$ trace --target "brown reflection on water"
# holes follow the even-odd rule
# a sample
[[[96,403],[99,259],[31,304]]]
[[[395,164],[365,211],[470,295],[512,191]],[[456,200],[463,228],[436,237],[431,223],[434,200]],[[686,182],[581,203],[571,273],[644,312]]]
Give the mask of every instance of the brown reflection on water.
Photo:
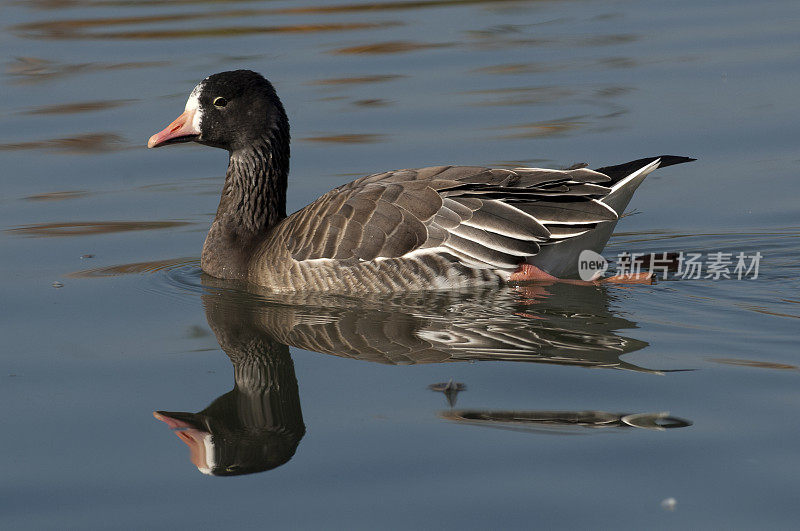
[[[800,319],[800,315],[791,314],[780,312],[776,312],[768,309],[762,306],[748,305],[742,305],[741,307],[747,310],[766,315],[769,315],[777,317],[783,317],[787,318]]]
[[[471,46],[481,50],[494,50],[524,46],[561,47],[569,48],[576,47],[600,47],[630,43],[639,40],[641,36],[634,34],[616,34],[582,37],[541,37],[519,36],[521,32],[517,29],[513,31],[502,32],[486,31],[479,31],[467,32],[467,37],[471,38]]]
[[[117,276],[133,274],[151,273],[188,265],[198,265],[198,259],[190,257],[178,258],[116,265],[112,266],[95,268],[73,272],[65,275],[68,278],[96,278]]]
[[[636,34],[611,34],[607,35],[598,35],[576,38],[574,44],[580,46],[587,46],[592,47],[622,44],[634,42],[640,39],[640,36]]]
[[[31,201],[58,201],[85,197],[91,195],[90,192],[82,190],[78,190],[74,191],[61,191],[39,194],[31,195],[23,198],[26,200]]]
[[[11,29],[25,37],[52,39],[85,38],[93,35],[80,32],[85,28],[99,27],[104,28],[116,25],[131,25],[175,21],[184,21],[208,17],[212,14],[194,13],[185,13],[183,14],[102,18],[58,20],[36,22],[20,24],[11,27]]]
[[[513,168],[532,167],[553,167],[555,163],[552,159],[538,158],[528,159],[506,160],[492,162],[490,165],[493,167],[515,169]]]
[[[517,48],[525,46],[545,46],[555,44],[554,40],[550,39],[529,37],[530,38],[517,38],[513,39],[509,38],[485,39],[477,40],[470,43],[471,47],[481,51],[492,51],[501,50],[509,48]]]
[[[477,68],[472,70],[473,73],[497,75],[509,75],[522,74],[543,73],[554,72],[568,68],[562,61],[558,63],[506,63]]]
[[[130,99],[118,99],[116,100],[110,100],[90,101],[50,105],[41,106],[33,108],[24,112],[24,114],[38,115],[39,114],[71,114],[104,110],[119,107],[137,101]]]
[[[328,6],[312,6],[293,8],[281,8],[273,10],[273,13],[288,14],[321,13],[337,13],[371,11],[408,10],[415,10],[425,8],[460,6],[476,4],[482,4],[493,5],[505,3],[519,3],[519,0],[422,0],[415,1],[373,2],[361,3],[351,3]]]
[[[45,22],[21,25],[14,28],[22,32],[22,36],[43,39],[181,39],[201,37],[239,37],[243,35],[255,35],[263,33],[313,33],[325,31],[345,31],[383,28],[399,25],[399,22],[354,22],[334,24],[294,24],[279,26],[227,26],[211,28],[170,28],[154,30],[87,32],[82,28],[98,26],[105,27],[112,24],[133,24],[171,19],[173,17],[133,17],[119,21],[115,19],[99,20]],[[186,18],[205,18],[205,16],[186,15]],[[75,24],[82,21],[86,24]],[[214,18],[225,15],[215,15]],[[185,17],[178,17],[181,21]]]
[[[527,24],[523,25],[509,24],[502,24],[479,29],[470,30],[463,32],[466,41],[473,47],[483,50],[488,50],[524,46],[539,46],[556,44],[559,39],[552,37],[545,37],[533,28],[542,24]]]
[[[76,74],[97,71],[127,69],[168,66],[170,62],[164,61],[138,61],[115,63],[63,63],[41,58],[25,56],[17,57],[6,65],[5,73],[19,83],[27,84],[41,82]]]
[[[609,86],[605,87],[601,87],[594,89],[593,94],[598,97],[607,98],[611,98],[621,96],[629,93],[633,91],[633,87],[617,86]]]
[[[386,141],[386,135],[374,134],[337,134],[339,135],[315,136],[302,138],[301,140],[309,142],[326,143],[352,144],[363,143],[376,143]]]
[[[352,101],[353,105],[364,107],[378,107],[391,105],[393,102],[388,100],[375,98],[376,99],[364,99]]]
[[[477,68],[470,72],[479,74],[502,75],[511,75],[545,73],[572,70],[578,70],[599,69],[603,70],[612,69],[632,68],[639,66],[640,62],[628,57],[607,57],[587,60],[560,61],[549,63],[540,62],[524,63],[504,63]]]
[[[495,127],[489,129],[506,131],[498,138],[517,139],[566,136],[577,131],[584,133],[601,133],[610,131],[616,128],[615,119],[628,113],[628,109],[620,108],[612,103],[603,99],[605,95],[597,91],[585,98],[577,97],[572,99],[572,101],[585,104],[590,103],[599,107],[610,108],[610,111],[600,114],[590,114],[570,116],[551,120]],[[534,103],[523,98],[518,100],[502,100],[493,105],[530,104]]]
[[[268,14],[295,14],[338,13],[372,11],[408,10],[477,4],[497,5],[506,3],[519,4],[520,0],[414,0],[408,1],[349,3],[332,5],[261,9],[257,12]],[[215,5],[231,3],[231,0],[127,0],[123,2],[115,0],[36,0],[24,1],[19,0],[15,3],[41,9],[58,9],[76,7],[117,7],[121,5],[130,6],[152,6]],[[263,0],[235,0],[236,4],[249,3],[259,3]]]
[[[110,33],[93,35],[92,38],[122,39],[148,39],[159,38],[163,39],[180,38],[211,37],[238,37],[244,35],[271,33],[306,33],[336,31],[359,30],[390,27],[399,24],[394,22],[382,22],[380,23],[352,23],[330,24],[307,24],[276,26],[237,26],[217,28],[201,28],[182,30],[169,29],[169,30]]]
[[[531,105],[553,102],[576,95],[576,90],[568,88],[556,86],[537,86],[535,87],[507,88],[468,91],[463,94],[485,97],[482,101],[472,103],[472,105],[479,106]]]
[[[385,75],[371,75],[365,76],[345,77],[322,79],[312,81],[307,83],[310,85],[321,85],[325,86],[330,85],[336,86],[340,85],[361,84],[377,83],[395,80],[407,76],[392,74]]]
[[[381,23],[352,23],[330,24],[306,24],[275,26],[235,26],[216,28],[173,29],[94,34],[90,38],[103,39],[163,39],[209,37],[236,37],[247,35],[270,33],[305,33],[383,28],[398,24],[393,22],[383,22]],[[87,38],[90,36],[82,36],[79,38]]]
[[[251,18],[271,11],[254,9],[244,10],[235,10],[189,13],[101,18],[94,18],[59,20],[19,24],[11,27],[12,31],[23,37],[42,39],[163,39],[205,37],[220,37],[267,33],[306,33],[328,31],[341,31],[383,28],[401,24],[393,21],[325,23],[276,25],[239,25],[215,27],[169,27],[161,29],[150,29],[109,31],[108,28],[114,26],[137,26],[172,22],[183,24],[189,20],[233,18]],[[100,31],[92,31],[97,27]]]
[[[735,358],[709,358],[709,361],[722,364],[746,367],[751,368],[758,368],[778,370],[800,370],[800,367],[794,365],[770,362]]]
[[[43,149],[75,154],[98,153],[116,151],[127,148],[124,138],[114,133],[106,132],[99,133],[88,133],[76,136],[34,141],[0,144],[0,151],[35,150]]]
[[[31,237],[59,237],[80,236],[146,230],[157,230],[190,225],[190,222],[170,221],[102,221],[100,222],[69,222],[37,224],[12,228],[3,231]]]
[[[589,122],[589,116],[576,116],[550,121],[545,121],[507,126],[501,129],[511,131],[501,137],[503,138],[530,138],[551,137],[563,135],[581,128],[586,127]]]
[[[390,41],[386,42],[346,47],[333,50],[328,53],[337,54],[389,54],[404,53],[422,50],[449,47],[454,46],[456,43],[423,43],[408,41]]]
[[[597,60],[596,65],[606,69],[614,69],[633,68],[639,66],[640,63],[632,58],[626,57],[609,57],[607,58],[602,58]]]

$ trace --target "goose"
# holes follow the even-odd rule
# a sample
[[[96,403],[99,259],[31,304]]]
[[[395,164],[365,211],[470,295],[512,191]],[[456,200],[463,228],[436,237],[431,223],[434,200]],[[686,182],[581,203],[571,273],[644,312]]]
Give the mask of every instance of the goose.
[[[287,114],[272,84],[263,76],[248,69],[216,73],[202,80],[190,93],[183,113],[163,130],[149,137],[149,149],[189,141],[229,151],[229,162],[218,208],[202,249],[201,269],[213,277],[246,281],[279,292],[386,293],[454,289],[528,280],[553,280],[576,276],[579,256],[584,249],[600,253],[637,187],[656,168],[692,161],[689,157],[665,155],[594,169],[578,166],[563,170],[536,168],[496,168],[446,165],[372,173],[336,188],[289,216],[285,215],[290,152],[290,135]]]

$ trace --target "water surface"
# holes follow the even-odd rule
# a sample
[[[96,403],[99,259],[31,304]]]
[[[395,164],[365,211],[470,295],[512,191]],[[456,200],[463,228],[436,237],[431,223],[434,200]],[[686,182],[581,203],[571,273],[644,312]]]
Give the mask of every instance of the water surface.
[[[684,527],[793,528],[798,517],[798,345],[800,234],[797,173],[798,9],[796,2],[701,2],[352,1],[73,1],[4,2],[1,123],[0,261],[4,347],[0,356],[4,431],[0,515],[12,528],[115,527],[467,528],[596,527],[600,521],[631,529]],[[226,161],[225,153],[191,144],[147,152],[145,140],[180,113],[191,87],[211,72],[251,68],[270,77],[288,109],[294,142],[288,209],[293,212],[334,186],[375,171],[440,164],[565,167],[584,162],[597,167],[664,153],[697,157],[699,161],[658,171],[642,185],[604,254],[611,260],[622,252],[762,253],[758,279],[669,278],[652,286],[587,287],[552,284],[445,294],[355,300],[345,297],[282,297],[204,277],[197,258],[218,199]],[[441,390],[451,382],[464,390],[446,396]]]

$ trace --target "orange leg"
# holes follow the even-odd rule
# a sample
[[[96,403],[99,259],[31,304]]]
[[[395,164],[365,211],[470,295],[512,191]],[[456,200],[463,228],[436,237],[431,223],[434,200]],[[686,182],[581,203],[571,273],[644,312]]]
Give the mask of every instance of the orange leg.
[[[558,282],[576,285],[598,285],[602,283],[621,284],[651,284],[655,281],[652,273],[642,273],[619,275],[597,280],[587,281],[572,279],[560,279],[530,264],[521,264],[518,268],[509,278],[509,282],[534,281],[539,281]]]
[[[651,284],[655,283],[655,276],[649,272],[641,272],[639,273],[633,273],[613,276],[601,279],[600,282],[604,283],[621,284]]]
[[[530,264],[524,263],[519,265],[517,270],[509,276],[509,281],[520,281],[541,280],[558,281],[558,278]]]

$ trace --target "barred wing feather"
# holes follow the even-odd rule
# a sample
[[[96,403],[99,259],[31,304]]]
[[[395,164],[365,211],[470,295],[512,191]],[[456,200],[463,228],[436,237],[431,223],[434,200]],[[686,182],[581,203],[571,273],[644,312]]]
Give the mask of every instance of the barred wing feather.
[[[275,237],[284,239],[293,258],[298,261],[329,259],[354,262],[407,256],[414,252],[448,254],[471,268],[512,269],[540,251],[541,247],[584,233],[600,222],[617,220],[618,214],[599,200],[610,192],[608,175],[585,168],[562,170],[520,168],[512,170],[465,166],[439,166],[419,169],[408,169],[369,175],[333,190],[291,216],[291,223],[283,223]]]

